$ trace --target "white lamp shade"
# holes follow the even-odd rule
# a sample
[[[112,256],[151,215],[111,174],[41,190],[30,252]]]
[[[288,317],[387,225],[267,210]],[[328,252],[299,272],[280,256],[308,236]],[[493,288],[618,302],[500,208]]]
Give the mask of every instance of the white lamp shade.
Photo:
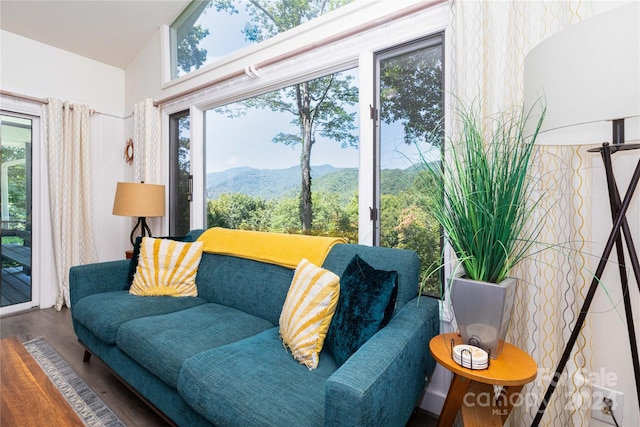
[[[524,100],[525,112],[533,107],[532,116],[541,110],[537,108],[546,105],[546,115],[535,143],[550,145],[598,144],[612,141],[612,119],[625,119],[625,141],[634,141],[640,138],[640,3],[634,2],[594,16],[570,27],[543,41],[527,55],[524,65]]]

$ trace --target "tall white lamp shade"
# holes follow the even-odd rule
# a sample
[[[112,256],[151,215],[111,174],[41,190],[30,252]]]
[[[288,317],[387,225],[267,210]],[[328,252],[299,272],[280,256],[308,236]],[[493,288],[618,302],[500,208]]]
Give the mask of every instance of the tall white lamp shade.
[[[524,96],[525,112],[534,107],[532,114],[536,114],[536,101],[546,105],[546,115],[535,143],[546,145],[565,145],[613,143],[612,120],[624,119],[626,141],[630,142],[640,140],[640,2],[633,2],[584,20],[545,40],[530,51],[524,62]]]

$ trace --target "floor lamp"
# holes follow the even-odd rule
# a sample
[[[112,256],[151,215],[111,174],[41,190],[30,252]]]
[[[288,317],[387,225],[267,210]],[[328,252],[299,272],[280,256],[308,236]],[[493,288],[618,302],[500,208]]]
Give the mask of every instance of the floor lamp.
[[[165,185],[139,183],[119,182],[117,184],[112,214],[114,215],[138,217],[137,222],[133,228],[130,235],[130,242],[134,247],[134,237],[138,228],[140,228],[141,237],[147,236],[151,237],[151,231],[146,221],[146,217],[160,217],[165,215]]]
[[[627,270],[624,245],[640,292],[640,265],[626,215],[640,178],[640,156],[627,190],[621,195],[615,178],[612,157],[616,153],[636,150],[640,152],[640,122],[640,33],[638,26],[640,15],[640,4],[634,2],[587,19],[547,39],[533,49],[525,59],[525,108],[529,108],[542,101],[547,107],[545,119],[536,143],[554,145],[602,144],[588,151],[600,153],[605,169],[613,226],[584,302],[550,384],[547,389],[532,425],[538,426],[570,356],[586,317],[613,249],[617,251],[619,270],[637,395],[640,402],[640,367]]]

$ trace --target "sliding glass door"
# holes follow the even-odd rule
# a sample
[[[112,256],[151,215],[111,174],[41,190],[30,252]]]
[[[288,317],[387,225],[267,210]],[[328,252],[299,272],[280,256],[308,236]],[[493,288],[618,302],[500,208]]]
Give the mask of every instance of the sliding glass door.
[[[1,305],[3,314],[9,306],[23,305],[29,307],[33,304],[34,296],[32,284],[32,184],[34,125],[35,118],[10,114],[0,114],[1,135],[1,203],[1,268]]]

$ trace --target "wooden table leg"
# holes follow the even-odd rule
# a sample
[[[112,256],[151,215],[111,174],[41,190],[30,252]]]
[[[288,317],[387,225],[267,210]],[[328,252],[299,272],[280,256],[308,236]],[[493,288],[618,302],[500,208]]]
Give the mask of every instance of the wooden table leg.
[[[503,424],[505,423],[514,406],[513,404],[518,402],[522,398],[519,394],[523,387],[522,385],[518,386],[505,386],[500,396],[496,401],[496,405],[500,410],[500,415],[501,415]]]
[[[458,412],[462,405],[463,399],[469,387],[471,380],[456,374],[454,374],[446,399],[437,424],[438,427],[451,427],[454,423]]]
[[[463,400],[463,404],[461,408],[462,419],[464,427],[494,427],[503,426],[510,414],[514,406],[514,403],[519,404],[519,396],[522,386],[515,386],[503,387],[499,396],[495,397],[494,389],[493,385],[474,382],[471,383]]]

